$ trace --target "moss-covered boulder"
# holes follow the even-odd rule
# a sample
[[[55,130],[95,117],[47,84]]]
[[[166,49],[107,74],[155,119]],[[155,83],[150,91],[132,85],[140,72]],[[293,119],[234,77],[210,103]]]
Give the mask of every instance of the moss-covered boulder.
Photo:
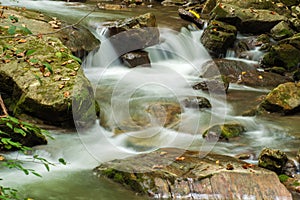
[[[294,31],[289,27],[288,23],[287,23],[283,21],[274,26],[271,30],[272,37],[276,40],[281,40],[285,38],[291,37],[294,33]]]
[[[232,46],[236,38],[237,31],[235,27],[234,26],[218,21],[214,20],[210,22],[210,23],[204,31],[200,39],[202,43],[213,57],[220,57],[225,56],[226,50],[231,46]]]
[[[163,199],[200,199],[204,198],[211,199],[240,199],[245,198],[245,194],[257,199],[272,199],[279,196],[291,200],[291,195],[281,183],[275,173],[258,167],[228,156],[209,154],[205,157],[201,157],[198,151],[187,151],[179,149],[159,149],[157,151],[145,154],[141,154],[121,160],[115,160],[104,163],[94,169],[94,171],[99,178],[108,178],[138,193],[152,198]]]
[[[286,21],[288,19],[284,16],[280,15],[276,12],[265,9],[241,8],[237,6],[231,4],[219,3],[214,8],[211,13],[211,18],[217,20],[225,22],[230,24],[236,26],[239,31],[245,33],[252,33],[256,34],[263,33],[270,31],[275,25],[282,21]]]
[[[277,174],[281,174],[283,170],[283,168],[288,160],[287,155],[283,152],[279,150],[276,149],[264,148],[260,154],[258,160],[258,165],[261,167],[268,169],[277,173]]]
[[[300,49],[297,48],[291,44],[280,44],[276,45],[273,45],[270,50],[269,52],[264,55],[262,60],[262,64],[264,68],[268,68],[276,66],[283,67],[286,71],[287,72],[291,72],[296,69],[297,69],[298,63],[300,63],[300,56],[299,58],[300,53]]]
[[[213,126],[204,131],[203,136],[203,137],[208,139],[208,140],[212,138],[218,138],[222,140],[228,140],[239,136],[246,131],[246,128],[242,125],[238,123],[234,122],[232,123],[227,123]]]
[[[264,101],[260,104],[260,108],[262,108],[270,112],[276,112],[284,114],[291,114],[296,113],[300,111],[300,83],[289,82],[280,85],[271,91],[266,97]]]
[[[93,109],[93,105],[84,103],[94,96],[90,84],[80,67],[80,59],[72,55],[71,51],[66,47],[62,43],[58,38],[45,35],[40,30],[51,30],[50,24],[37,20],[24,17],[22,13],[12,10],[6,10],[3,15],[13,16],[16,18],[8,17],[2,20],[0,26],[0,35],[6,37],[0,40],[0,53],[2,56],[0,59],[0,91],[10,112],[16,115],[23,113],[28,114],[43,120],[47,123],[58,125],[73,125],[73,115],[72,111],[73,99],[88,107]],[[94,115],[87,115],[88,119],[95,119]],[[31,24],[39,25],[39,29],[35,26]]]

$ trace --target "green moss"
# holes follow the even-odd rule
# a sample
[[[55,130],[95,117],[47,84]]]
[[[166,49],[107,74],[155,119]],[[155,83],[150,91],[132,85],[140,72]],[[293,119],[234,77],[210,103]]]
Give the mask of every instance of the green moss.
[[[287,181],[290,177],[284,174],[279,175],[278,177],[281,183],[282,182],[283,183]]]

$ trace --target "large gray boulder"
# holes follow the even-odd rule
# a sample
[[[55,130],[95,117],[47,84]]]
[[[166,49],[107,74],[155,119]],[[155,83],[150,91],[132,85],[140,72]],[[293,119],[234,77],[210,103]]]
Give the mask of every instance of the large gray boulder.
[[[98,177],[106,177],[138,193],[159,199],[217,199],[244,199],[247,197],[258,199],[273,199],[280,197],[287,199],[292,199],[291,195],[285,187],[280,182],[277,176],[274,172],[269,171],[228,156],[209,154],[205,158],[200,157],[199,152],[180,150],[182,149],[160,149],[152,153],[142,154],[120,160],[115,160],[104,163],[94,169]]]
[[[133,51],[141,49],[157,44],[159,41],[159,31],[157,27],[155,15],[151,13],[147,13],[136,17],[127,18],[125,19],[103,24],[104,27],[107,28],[107,35],[110,39],[110,40],[116,51],[120,55]]]

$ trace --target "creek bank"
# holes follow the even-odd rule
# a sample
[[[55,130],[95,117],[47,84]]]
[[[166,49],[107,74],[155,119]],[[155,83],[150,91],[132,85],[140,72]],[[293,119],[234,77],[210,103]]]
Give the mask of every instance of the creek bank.
[[[142,154],[120,160],[115,160],[104,163],[94,169],[98,177],[105,177],[121,184],[126,187],[139,193],[150,197],[159,199],[178,198],[193,198],[198,199],[203,197],[221,199],[242,199],[244,195],[250,195],[260,199],[271,199],[279,197],[283,197],[287,199],[292,199],[291,195],[281,183],[275,173],[258,167],[254,165],[226,156],[213,154],[209,154],[202,158],[198,152],[181,150],[182,149],[161,149],[147,154]]]
[[[72,108],[73,104],[73,100],[85,106],[85,113],[79,117],[79,120],[87,121],[96,117],[89,112],[94,110],[94,106],[84,102],[89,98],[93,98],[93,95],[90,84],[80,67],[79,59],[72,55],[72,53],[58,38],[53,35],[49,36],[44,33],[55,32],[50,24],[42,20],[44,16],[37,12],[9,8],[2,13],[1,26],[1,36],[7,38],[1,39],[0,44],[1,48],[0,53],[2,56],[0,62],[0,79],[1,93],[8,108],[9,112],[15,115],[19,115],[23,113],[37,118],[48,124],[59,125],[74,126]],[[81,110],[82,108],[77,107],[74,111]]]

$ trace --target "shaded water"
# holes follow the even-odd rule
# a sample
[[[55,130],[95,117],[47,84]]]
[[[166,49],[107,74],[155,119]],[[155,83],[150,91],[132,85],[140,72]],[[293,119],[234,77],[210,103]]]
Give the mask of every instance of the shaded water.
[[[93,176],[91,170],[102,162],[154,150],[161,147],[178,147],[196,150],[211,150],[218,153],[230,155],[235,155],[243,153],[250,153],[254,155],[254,160],[248,160],[255,163],[255,158],[263,147],[277,148],[292,154],[299,148],[300,141],[299,132],[300,134],[299,116],[271,116],[267,118],[251,117],[241,117],[242,113],[256,105],[261,95],[267,94],[268,90],[263,88],[253,88],[232,84],[229,89],[228,95],[218,95],[192,90],[191,85],[203,79],[199,78],[205,62],[211,59],[199,41],[201,31],[190,31],[184,27],[180,33],[165,28],[160,30],[162,44],[147,49],[151,57],[152,68],[142,68],[128,69],[116,60],[117,56],[109,46],[109,42],[102,41],[101,49],[91,53],[83,65],[86,74],[93,85],[96,92],[96,99],[109,116],[114,116],[107,129],[102,128],[97,121],[91,129],[86,130],[72,131],[62,134],[63,130],[52,130],[55,139],[46,146],[37,147],[36,151],[42,156],[53,162],[62,157],[69,163],[65,166],[58,165],[51,168],[51,172],[46,173],[43,167],[30,163],[25,165],[35,169],[43,175],[43,179],[31,177],[27,177],[21,173],[16,173],[5,169],[4,182],[7,186],[19,187],[24,196],[28,196],[39,199],[141,199],[118,185],[105,180],[99,180]],[[139,131],[133,131],[118,135],[112,134],[113,123],[117,124],[131,117],[151,102],[172,102],[179,103],[188,96],[203,96],[210,100],[213,106],[211,110],[203,110],[184,108],[177,129],[163,128],[161,123],[154,120],[146,112],[145,119],[150,119],[150,127],[144,127]],[[212,124],[221,123],[225,121],[236,121],[242,124],[247,128],[247,132],[237,139],[229,142],[219,142],[215,144],[207,144],[200,134]],[[31,8],[67,16],[71,14],[75,20],[83,16],[89,6],[73,3],[45,1],[24,1],[24,6]],[[101,34],[101,22],[138,14],[141,10],[137,9],[136,12],[120,11],[99,11],[91,15],[85,22],[91,29],[94,34]],[[178,23],[176,9],[170,8],[162,12],[154,8],[150,10],[156,13],[160,27],[170,27],[177,30],[183,23]],[[27,156],[19,156],[20,159],[26,160]],[[7,156],[16,157],[16,152]],[[253,62],[257,62],[256,56]]]

